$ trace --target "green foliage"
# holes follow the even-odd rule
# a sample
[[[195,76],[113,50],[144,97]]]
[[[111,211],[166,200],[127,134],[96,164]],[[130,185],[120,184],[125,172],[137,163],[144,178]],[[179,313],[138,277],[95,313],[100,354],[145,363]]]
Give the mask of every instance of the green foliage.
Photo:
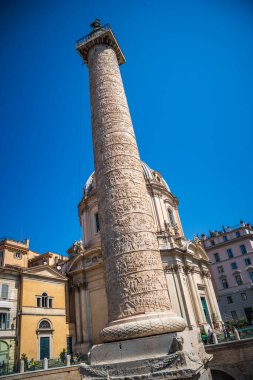
[[[66,354],[66,350],[64,347],[63,349],[59,356],[60,356],[60,359],[63,363],[65,360]]]
[[[247,322],[245,318],[240,318],[236,320],[230,320],[225,322],[225,325],[230,329],[232,329],[234,325],[235,326],[240,329],[241,328],[245,327],[246,325],[247,327]]]

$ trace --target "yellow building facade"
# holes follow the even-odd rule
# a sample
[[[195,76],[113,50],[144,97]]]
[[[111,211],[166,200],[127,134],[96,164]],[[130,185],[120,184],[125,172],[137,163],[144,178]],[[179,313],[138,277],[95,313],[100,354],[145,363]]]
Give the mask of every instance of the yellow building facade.
[[[33,268],[24,269],[21,274],[20,312],[19,319],[20,332],[19,334],[20,340],[19,355],[26,354],[29,359],[40,360],[45,357],[49,358],[58,358],[60,353],[67,345],[68,326],[66,323],[66,307],[65,303],[66,285],[67,280],[65,276],[48,266],[44,265]]]
[[[54,253],[48,252],[41,254],[30,250],[28,239],[22,242],[5,238],[0,241],[0,369],[4,365],[6,373],[13,370],[24,353],[28,359],[40,360],[45,357],[49,359],[58,358],[63,349],[72,350],[66,303],[68,299],[68,281],[63,271],[67,258]]]

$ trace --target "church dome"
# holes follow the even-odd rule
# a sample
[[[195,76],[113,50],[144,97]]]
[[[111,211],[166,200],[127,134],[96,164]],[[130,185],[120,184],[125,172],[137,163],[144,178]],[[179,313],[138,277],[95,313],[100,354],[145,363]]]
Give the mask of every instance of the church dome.
[[[150,183],[156,181],[163,185],[168,192],[172,192],[171,191],[168,185],[164,179],[160,174],[160,173],[150,168],[145,162],[141,161],[143,172],[143,173],[146,183]],[[92,190],[96,188],[96,185],[94,177],[95,172],[93,172],[89,177],[84,187],[84,194],[85,196],[89,195]]]

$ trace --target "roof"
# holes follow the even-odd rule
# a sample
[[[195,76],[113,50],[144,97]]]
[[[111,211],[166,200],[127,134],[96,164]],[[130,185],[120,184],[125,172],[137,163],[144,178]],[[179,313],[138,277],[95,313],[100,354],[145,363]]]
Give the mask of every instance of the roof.
[[[148,182],[148,183],[154,180],[155,178],[154,174],[158,172],[154,170],[149,167],[145,162],[141,161],[143,172],[144,177],[146,182]],[[84,195],[88,195],[91,191],[92,189],[96,187],[96,185],[94,182],[94,178],[95,170],[89,177],[85,184],[84,189]],[[160,180],[165,187],[170,193],[171,191],[167,183],[162,176]]]

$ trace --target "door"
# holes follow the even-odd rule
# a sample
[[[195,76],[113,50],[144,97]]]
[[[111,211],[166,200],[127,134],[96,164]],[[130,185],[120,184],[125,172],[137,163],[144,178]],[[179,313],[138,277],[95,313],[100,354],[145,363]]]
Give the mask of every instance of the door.
[[[201,297],[201,302],[202,306],[206,319],[206,320],[211,326],[211,321],[210,316],[207,305],[205,297]]]
[[[72,337],[67,337],[67,354],[71,354],[70,355],[73,353],[72,346]]]
[[[48,337],[41,337],[40,340],[40,360],[44,359],[45,358],[50,358],[50,338]]]
[[[7,343],[3,341],[0,341],[0,376],[5,375],[8,373],[9,359],[9,347]]]

